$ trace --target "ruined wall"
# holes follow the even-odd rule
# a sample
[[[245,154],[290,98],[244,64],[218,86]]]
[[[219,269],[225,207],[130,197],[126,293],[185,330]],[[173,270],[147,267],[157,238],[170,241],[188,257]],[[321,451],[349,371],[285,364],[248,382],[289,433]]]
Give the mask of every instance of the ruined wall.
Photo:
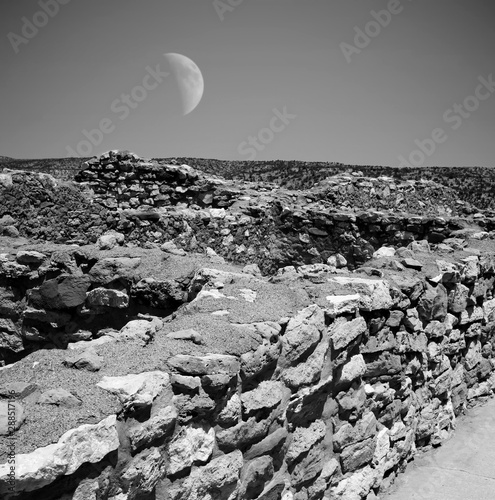
[[[462,218],[398,213],[399,208],[394,205],[393,212],[382,212],[371,209],[355,210],[353,206],[344,211],[335,206],[323,182],[321,189],[291,192],[269,184],[228,181],[210,176],[184,165],[162,165],[144,160],[129,152],[110,152],[84,163],[85,169],[76,176],[78,184],[62,183],[46,175],[13,171],[0,174],[0,234],[25,236],[33,239],[82,244],[95,243],[99,236],[112,229],[123,234],[127,243],[148,247],[172,240],[184,250],[203,251],[209,247],[230,261],[242,264],[256,262],[264,273],[274,273],[280,267],[324,262],[335,253],[342,254],[351,268],[364,264],[381,245],[405,246],[412,241],[425,239],[435,244],[444,242],[463,230],[468,222]],[[481,214],[469,224],[478,226],[478,237],[486,237],[495,226],[494,220]],[[337,179],[332,187],[346,189],[355,185],[343,179]],[[370,197],[364,192],[360,195],[364,204]],[[418,193],[405,193],[412,197],[421,197]],[[366,180],[358,179],[358,185],[366,184]]]
[[[245,325],[258,340],[258,347],[239,356],[224,354],[177,354],[166,360],[167,370],[103,378],[96,386],[119,397],[122,410],[97,425],[76,429],[72,436],[58,442],[58,469],[30,454],[21,459],[17,487],[26,491],[13,498],[62,498],[65,475],[76,475],[79,486],[63,498],[199,500],[212,499],[304,500],[333,499],[358,500],[376,498],[420,448],[439,445],[454,429],[457,415],[477,399],[492,395],[495,385],[493,346],[495,341],[495,259],[491,255],[470,256],[456,263],[436,261],[440,272],[428,278],[419,273],[390,272],[386,280],[338,272],[324,265],[285,268],[270,280],[270,286],[287,285],[300,289],[310,282],[315,303],[277,321]],[[234,292],[223,289],[238,286],[248,300],[253,300],[245,286],[246,275],[223,271],[199,270],[187,289],[196,297],[178,315],[200,314],[203,306]],[[7,492],[6,467],[0,464],[0,491],[4,498],[11,498]],[[82,451],[75,456],[68,450],[69,444],[79,442]],[[78,467],[86,462],[98,463],[88,471]]]

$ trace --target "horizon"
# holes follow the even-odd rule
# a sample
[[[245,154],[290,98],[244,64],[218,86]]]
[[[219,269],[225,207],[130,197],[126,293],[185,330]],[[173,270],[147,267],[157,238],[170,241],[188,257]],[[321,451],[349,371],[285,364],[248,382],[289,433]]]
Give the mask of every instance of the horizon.
[[[300,160],[277,158],[263,160],[259,159],[255,160],[234,159],[211,158],[195,156],[163,156],[165,157],[155,156],[151,157],[146,155],[140,157],[155,160],[163,160],[181,158],[193,160],[199,160],[225,162],[263,163],[279,162],[316,163],[321,163],[331,165],[349,167],[371,167],[394,168],[472,168],[494,168],[495,166],[491,165],[441,165],[413,166],[400,165],[378,164],[363,164],[347,163],[336,161],[304,160]],[[86,160],[99,157],[104,154],[110,151],[118,151],[116,150],[108,150],[92,156],[84,157],[77,156],[71,157],[19,158],[4,155],[0,155],[0,158],[7,158],[16,161],[35,161],[58,160]]]
[[[495,155],[495,89],[492,58],[495,36],[491,24],[494,6],[489,0],[439,0],[433,4],[425,0],[371,0],[363,2],[316,0],[303,4],[294,0],[250,1],[214,0],[204,3],[192,0],[145,0],[139,4],[130,0],[85,0],[20,0],[0,6],[0,32],[4,34],[0,54],[4,77],[0,82],[0,111],[4,118],[0,126],[0,151],[17,160],[91,157],[105,150],[129,149],[141,156],[156,158],[184,157],[222,161],[294,161],[386,166],[493,166]]]

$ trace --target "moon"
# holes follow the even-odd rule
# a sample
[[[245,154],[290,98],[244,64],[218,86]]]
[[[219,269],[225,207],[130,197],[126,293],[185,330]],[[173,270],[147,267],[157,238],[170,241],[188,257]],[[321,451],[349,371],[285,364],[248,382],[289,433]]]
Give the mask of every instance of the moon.
[[[183,55],[175,53],[166,53],[164,55],[168,61],[171,69],[177,80],[181,95],[183,115],[189,114],[197,107],[201,100],[204,92],[204,80],[201,71],[194,61]]]

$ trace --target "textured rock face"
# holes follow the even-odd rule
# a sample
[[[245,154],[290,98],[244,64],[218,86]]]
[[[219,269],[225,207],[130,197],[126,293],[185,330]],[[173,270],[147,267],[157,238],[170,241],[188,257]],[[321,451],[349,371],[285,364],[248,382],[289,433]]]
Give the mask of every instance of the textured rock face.
[[[129,375],[121,377],[104,377],[97,385],[97,386],[114,394],[118,397],[125,409],[134,406],[142,407],[150,406],[155,398],[166,388],[170,387],[170,378],[168,374],[159,371],[149,372],[134,375]]]
[[[190,467],[194,464],[202,464],[206,463],[212,454],[215,441],[215,433],[213,428],[207,429],[200,426],[192,426],[186,428],[172,440],[168,448],[169,460],[167,471],[169,475],[174,475]]]
[[[106,455],[119,448],[119,440],[116,425],[116,416],[110,416],[96,425],[83,425],[64,434],[57,443],[38,449],[31,453],[16,456],[16,491],[21,492],[33,491],[52,482],[63,475],[69,475],[73,473],[82,465],[86,463],[96,463],[102,460]],[[10,468],[8,464],[1,464],[0,469],[0,492],[5,498],[9,498],[9,476]]]
[[[68,309],[82,305],[86,299],[86,292],[90,285],[90,279],[86,276],[62,275],[56,279],[45,281],[38,290],[33,290],[30,299],[34,306],[52,309]]]
[[[376,250],[385,245],[392,247],[427,238],[433,243],[448,239],[452,232],[463,228],[463,224],[454,217],[464,205],[455,203],[455,193],[445,194],[446,189],[420,182],[396,182],[390,179],[367,179],[360,175],[345,175],[323,182],[304,192],[281,188],[262,182],[230,181],[211,176],[187,166],[149,161],[126,151],[111,151],[85,163],[76,178],[78,182],[70,186],[60,186],[52,177],[26,172],[6,173],[11,182],[0,184],[0,213],[12,215],[1,228],[1,233],[7,232],[41,240],[97,243],[104,250],[130,242],[141,246],[165,244],[177,254],[210,248],[220,256],[242,264],[256,263],[264,273],[272,273],[282,266],[331,262],[332,266],[354,268],[370,259]],[[44,190],[52,203],[48,208],[41,208],[37,194]],[[423,216],[396,215],[398,207],[405,207],[404,213],[428,214]],[[441,212],[432,200],[441,194],[443,198]],[[475,264],[467,262],[466,271],[473,275]],[[483,220],[488,229],[494,227],[493,221],[488,218]]]
[[[328,498],[366,500],[376,498],[420,448],[439,445],[455,428],[456,417],[471,403],[494,394],[495,261],[491,254],[470,255],[461,239],[445,239],[457,226],[451,219],[329,212],[318,188],[304,203],[291,202],[292,194],[246,183],[246,193],[221,180],[208,178],[186,166],[147,164],[129,155],[111,154],[90,163],[82,178],[97,192],[95,204],[99,211],[91,236],[100,250],[96,257],[82,246],[59,252],[23,250],[0,255],[0,354],[11,353],[13,358],[35,344],[52,349],[32,363],[28,355],[17,366],[25,380],[9,381],[9,366],[0,372],[0,442],[23,437],[40,415],[86,414],[86,404],[111,399],[110,415],[98,424],[75,427],[52,444],[18,455],[18,492],[42,498],[49,487],[65,500],[131,500],[145,498],[188,500],[320,500]],[[182,275],[179,269],[192,248],[213,264],[198,270],[196,263]],[[40,389],[42,372],[51,382],[53,358],[68,377]],[[9,463],[0,464],[0,495],[9,499]],[[167,275],[152,277],[141,272],[150,262],[158,269],[171,262]],[[137,241],[159,255],[139,253],[119,247]],[[16,217],[3,222],[27,231],[31,226],[15,211]],[[234,273],[220,255],[249,265]],[[374,260],[356,274],[347,271],[374,254]],[[399,246],[420,237],[429,237],[405,247],[374,250],[383,244]],[[345,186],[371,191],[376,183],[367,186],[343,179]],[[142,311],[157,310],[174,315],[160,319]],[[2,186],[14,190],[17,176],[10,176]],[[269,279],[261,275],[281,265],[286,266]],[[454,260],[453,251],[464,247],[461,261]],[[71,350],[58,356],[59,350],[69,344]],[[114,328],[104,322],[117,317]],[[121,234],[106,232],[117,227]]]
[[[234,331],[251,337],[255,347],[249,352],[235,355],[206,352],[209,339],[198,322],[194,328],[175,328],[174,321],[181,322],[191,314],[187,308],[173,320],[164,336],[172,342],[183,342],[200,350],[190,354],[175,354],[162,361],[163,369],[119,376],[103,376],[94,389],[116,395],[123,411],[95,426],[83,426],[65,434],[57,444],[36,450],[20,459],[19,491],[34,491],[57,480],[85,463],[101,462],[112,450],[120,449],[116,465],[110,465],[95,478],[81,478],[73,498],[130,499],[156,492],[157,498],[229,500],[300,498],[311,500],[330,498],[365,500],[380,492],[421,447],[440,444],[453,431],[457,415],[471,402],[494,393],[495,385],[493,349],[494,283],[485,286],[493,268],[472,283],[473,270],[441,283],[417,274],[413,279],[398,269],[390,281],[329,274],[326,267],[310,266],[295,274],[276,278],[276,283],[292,284],[295,278],[320,302],[302,308],[279,320],[234,325]],[[242,275],[209,269],[196,274],[194,290],[211,281],[219,287],[203,292],[205,300],[227,300],[234,290],[212,297]],[[109,338],[130,338],[134,349],[142,347],[139,337],[154,341],[162,334],[156,321],[135,320]],[[62,362],[76,371],[104,370],[106,360],[97,353],[98,344],[90,348],[73,350]],[[80,400],[61,387],[42,392],[37,403],[53,407],[80,408]],[[0,398],[13,393],[26,398],[37,388],[24,383],[2,387]],[[336,293],[329,297],[352,297],[349,307],[336,308],[336,302],[328,301],[328,286]],[[19,411],[20,418],[10,433],[22,432],[25,412]],[[461,296],[468,308],[459,311],[453,295]],[[229,325],[229,315],[216,320],[216,327]],[[4,484],[7,489],[8,464],[3,465]],[[62,463],[51,463],[60,454],[65,457]]]

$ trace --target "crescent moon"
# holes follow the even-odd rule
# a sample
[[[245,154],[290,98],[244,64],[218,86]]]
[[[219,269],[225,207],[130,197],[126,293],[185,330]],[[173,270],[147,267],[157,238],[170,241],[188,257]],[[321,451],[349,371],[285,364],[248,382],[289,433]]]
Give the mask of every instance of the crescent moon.
[[[183,55],[175,53],[166,53],[164,55],[168,61],[172,71],[176,77],[181,95],[183,115],[189,114],[197,107],[201,100],[204,92],[204,80],[201,71],[194,61]]]

